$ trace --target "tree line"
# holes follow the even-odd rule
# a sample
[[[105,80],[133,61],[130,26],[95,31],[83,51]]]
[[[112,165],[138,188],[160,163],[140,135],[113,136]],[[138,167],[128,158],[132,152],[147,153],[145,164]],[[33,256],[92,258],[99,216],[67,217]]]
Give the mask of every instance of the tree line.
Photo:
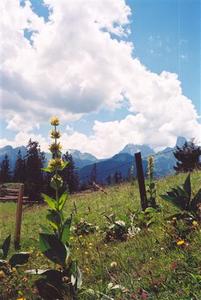
[[[9,162],[8,155],[6,154],[0,166],[0,183],[11,182],[17,182],[24,183],[25,187],[25,193],[31,201],[41,200],[41,192],[51,194],[50,181],[50,176],[41,169],[47,164],[45,153],[41,151],[39,143],[36,141],[29,140],[28,144],[26,147],[26,154],[24,157],[19,149],[13,173],[11,172]],[[180,147],[176,147],[173,153],[177,161],[174,167],[176,173],[185,172],[191,172],[196,169],[201,170],[201,147],[195,144],[193,140],[185,143]],[[67,151],[62,157],[63,160],[69,162],[68,168],[61,172],[61,176],[64,182],[65,189],[70,193],[89,188],[95,183],[99,183],[97,177],[97,167],[96,162],[92,167],[88,182],[80,183],[79,177],[75,167],[72,155]],[[118,184],[124,181],[133,181],[134,177],[134,171],[132,166],[129,170],[127,178],[123,178],[121,172],[116,170],[114,174],[109,174],[106,179],[108,185]]]
[[[29,197],[30,201],[41,201],[41,193],[49,193],[53,192],[49,186],[50,180],[50,176],[42,170],[47,163],[45,153],[41,151],[39,143],[36,141],[29,140],[28,144],[26,147],[26,153],[23,157],[20,150],[19,150],[15,164],[14,170],[11,172],[8,155],[6,154],[3,160],[0,165],[0,183],[11,182],[18,183],[24,183],[25,190],[25,194]],[[77,191],[79,187],[79,178],[77,173],[75,169],[75,165],[71,153],[66,152],[62,157],[64,161],[69,162],[68,167],[64,170],[61,173],[65,186],[69,193],[72,193]]]

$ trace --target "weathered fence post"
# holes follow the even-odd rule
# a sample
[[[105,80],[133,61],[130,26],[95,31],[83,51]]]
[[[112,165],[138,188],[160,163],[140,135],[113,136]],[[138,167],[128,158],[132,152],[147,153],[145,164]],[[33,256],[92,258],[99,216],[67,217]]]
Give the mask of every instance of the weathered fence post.
[[[16,217],[15,231],[14,242],[14,246],[16,250],[19,249],[20,245],[20,237],[21,231],[22,213],[23,198],[24,188],[24,184],[20,184],[19,189],[18,200],[17,200]]]
[[[141,153],[139,152],[137,153],[135,153],[135,157],[137,172],[138,182],[140,195],[141,203],[141,207],[143,211],[148,207],[146,192],[145,185],[143,169],[142,164]]]

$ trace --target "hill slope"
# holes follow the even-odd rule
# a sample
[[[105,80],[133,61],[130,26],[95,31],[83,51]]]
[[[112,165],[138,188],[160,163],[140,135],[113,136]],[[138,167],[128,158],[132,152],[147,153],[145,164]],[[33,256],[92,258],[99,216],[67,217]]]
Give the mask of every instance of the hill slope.
[[[107,242],[104,240],[107,223],[106,215],[115,214],[117,220],[129,221],[130,212],[139,209],[139,196],[137,184],[132,185],[126,184],[107,188],[104,192],[84,193],[71,196],[66,205],[66,215],[76,206],[77,212],[74,218],[74,226],[83,218],[87,221],[99,227],[96,233],[87,235],[72,236],[71,240],[73,256],[77,258],[83,274],[83,289],[78,300],[96,300],[100,299],[129,300],[133,299],[140,300],[144,299],[151,300],[180,300],[201,299],[201,292],[200,285],[201,271],[200,267],[201,263],[200,251],[201,245],[201,226],[189,219],[187,223],[182,221],[176,221],[171,216],[180,211],[175,206],[161,199],[159,195],[164,193],[171,187],[184,182],[186,174],[173,176],[157,181],[157,202],[161,207],[161,211],[155,212],[153,222],[149,227],[143,226],[141,221],[134,219],[134,228],[139,227],[140,229],[134,236],[126,241]],[[22,228],[22,251],[33,251],[32,258],[26,269],[39,267],[47,268],[47,260],[39,254],[37,241],[40,224],[45,224],[46,206],[37,206],[30,209],[25,209]],[[15,204],[0,204],[0,225],[2,237],[14,229]],[[32,299],[28,293],[32,291],[32,285],[29,280],[23,283],[24,274],[19,274],[21,280],[14,282],[28,299]],[[192,174],[193,193],[200,189],[201,172]],[[99,293],[107,294],[107,298],[101,298]],[[96,296],[92,295],[92,290],[97,291]],[[88,289],[92,289],[89,295]]]

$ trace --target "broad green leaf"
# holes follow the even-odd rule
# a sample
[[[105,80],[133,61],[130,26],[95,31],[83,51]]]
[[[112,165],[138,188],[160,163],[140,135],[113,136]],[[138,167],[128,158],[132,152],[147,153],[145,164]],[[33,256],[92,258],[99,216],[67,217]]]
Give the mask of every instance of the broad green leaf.
[[[3,258],[5,259],[7,257],[10,246],[11,239],[11,235],[9,235],[4,241],[2,246],[3,254]]]
[[[63,161],[62,168],[61,166],[60,171],[63,171],[69,164],[68,160],[67,162],[66,160],[64,163]]]
[[[192,200],[190,204],[190,208],[194,211],[197,211],[198,205],[201,204],[201,188],[197,193]]]
[[[52,283],[56,286],[58,287],[62,285],[62,272],[54,269],[49,269],[42,273],[43,276],[47,276],[46,277],[48,281],[48,282]]]
[[[70,235],[70,231],[72,220],[72,214],[71,217],[67,218],[63,225],[63,228],[61,238],[62,242],[65,244],[69,242]]]
[[[61,218],[59,212],[55,210],[48,210],[48,213],[46,217],[48,221],[53,228],[57,230],[59,227],[61,223]]]
[[[28,262],[29,256],[30,258],[30,253],[26,252],[20,252],[22,253],[17,253],[12,256],[9,261],[9,265],[10,263],[11,267],[14,267],[18,265],[22,265]]]
[[[183,186],[184,190],[186,193],[186,205],[185,209],[187,209],[188,210],[190,205],[191,195],[191,186],[190,173],[189,173],[185,181]]]
[[[56,208],[57,202],[55,201],[56,200],[47,195],[43,193],[42,192],[42,197],[43,197],[45,202],[48,204],[51,209],[55,210]]]
[[[65,204],[68,197],[68,196],[67,192],[65,192],[60,196],[59,200],[58,209],[61,210],[62,210]]]
[[[165,194],[167,195],[161,195],[161,198],[168,201],[171,201],[173,204],[182,209],[188,209],[188,204],[189,200],[187,192],[182,187],[178,186],[174,188],[173,188],[169,191]]]
[[[52,168],[46,167],[48,168],[41,168],[41,170],[48,173],[52,173],[54,170]]]
[[[48,234],[52,234],[52,232],[50,228],[46,226],[41,224],[40,227],[43,232],[44,233]]]
[[[40,296],[45,300],[54,299],[64,299],[61,291],[53,284],[48,281],[48,279],[43,278],[39,278],[35,283]]]
[[[63,266],[65,265],[65,263],[67,256],[68,252],[66,247],[55,235],[51,235],[42,233],[41,232],[39,236],[40,244],[40,248],[44,255],[53,262],[54,262]]]
[[[149,207],[145,209],[145,213],[156,213],[156,211],[153,207]]]
[[[40,249],[43,253],[49,249],[50,249],[50,246],[47,240],[46,236],[49,236],[47,235],[51,236],[51,234],[44,233],[40,233],[39,236],[39,247]]]
[[[188,196],[190,202],[191,194],[191,184],[190,175],[189,173],[184,183],[184,189]]]
[[[165,200],[170,201],[172,200],[172,197],[168,195],[160,195],[161,198]]]

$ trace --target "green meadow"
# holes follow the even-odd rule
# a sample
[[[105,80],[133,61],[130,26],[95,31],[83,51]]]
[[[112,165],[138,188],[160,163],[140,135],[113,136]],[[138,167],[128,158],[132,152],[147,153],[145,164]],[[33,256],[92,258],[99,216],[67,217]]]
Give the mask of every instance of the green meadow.
[[[109,299],[122,300],[126,299],[173,300],[201,300],[201,227],[199,223],[190,219],[187,223],[183,220],[175,221],[174,215],[181,211],[172,204],[163,200],[159,197],[175,185],[183,184],[187,174],[183,174],[165,178],[157,181],[157,203],[160,209],[154,213],[153,220],[149,225],[147,220],[135,220],[133,225],[140,229],[126,240],[122,241],[106,241],[105,237],[108,224],[107,216],[114,214],[117,220],[121,220],[126,223],[130,221],[131,213],[139,214],[140,204],[138,186],[136,182],[132,184],[128,183],[107,188],[102,191],[70,195],[66,204],[65,211],[67,216],[73,211],[73,223],[74,227],[83,219],[97,227],[96,231],[87,235],[83,234],[76,235],[72,230],[71,241],[71,251],[72,257],[76,258],[82,271],[83,283],[78,298],[82,300],[99,299]],[[11,290],[14,286],[18,291],[17,298],[28,299],[39,299],[33,284],[35,277],[23,272],[28,269],[46,269],[52,265],[41,253],[38,246],[38,237],[41,225],[45,224],[45,218],[48,206],[44,205],[24,206],[23,211],[23,219],[21,233],[21,251],[31,251],[31,257],[26,265],[13,271],[13,275],[8,278],[0,278],[0,293]],[[0,208],[0,238],[1,242],[8,234],[14,235],[16,203],[1,203]],[[194,172],[191,177],[193,193],[197,192],[201,185],[201,172]],[[11,254],[15,251],[12,247]]]

